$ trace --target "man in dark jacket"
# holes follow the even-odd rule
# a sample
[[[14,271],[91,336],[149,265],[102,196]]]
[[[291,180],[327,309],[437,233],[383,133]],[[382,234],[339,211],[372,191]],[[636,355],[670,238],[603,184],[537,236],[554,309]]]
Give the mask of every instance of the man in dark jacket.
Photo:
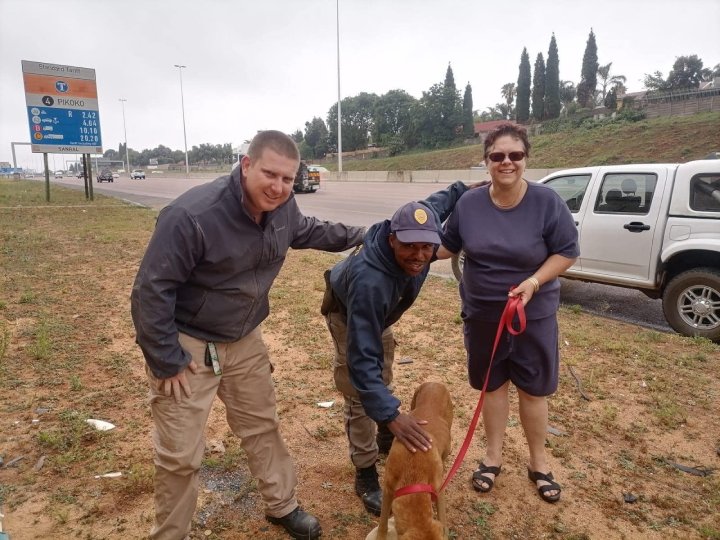
[[[368,512],[380,515],[382,494],[375,465],[379,452],[387,453],[394,436],[411,451],[427,451],[431,445],[430,435],[421,427],[424,423],[400,411],[400,401],[393,395],[391,387],[395,343],[391,327],[414,302],[426,278],[440,242],[441,223],[449,216],[459,198],[469,188],[460,181],[422,201],[409,203],[401,207],[391,219],[375,224],[369,229],[361,248],[326,272],[327,288],[322,309],[335,344],[334,376],[337,389],[344,394],[344,417],[350,457],[356,469],[355,490]]]
[[[364,229],[329,223],[302,215],[291,193],[300,155],[293,140],[279,131],[264,131],[254,138],[245,157],[231,174],[188,191],[162,210],[133,286],[130,306],[139,344],[146,359],[154,424],[155,470],[155,523],[150,535],[152,539],[179,540],[187,537],[198,496],[198,473],[204,450],[204,428],[216,393],[226,406],[228,423],[247,454],[250,471],[256,479],[268,521],[283,526],[293,538],[316,539],[322,534],[319,520],[299,508],[295,495],[297,482],[294,465],[278,429],[275,396],[271,375],[272,367],[259,325],[269,314],[268,293],[290,247],[342,251],[361,243]]]

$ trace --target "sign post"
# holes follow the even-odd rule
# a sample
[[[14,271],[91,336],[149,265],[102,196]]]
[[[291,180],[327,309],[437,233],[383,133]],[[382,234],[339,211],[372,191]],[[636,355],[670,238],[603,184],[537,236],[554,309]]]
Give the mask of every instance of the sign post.
[[[90,154],[102,154],[102,146],[95,69],[22,60],[22,68],[30,135],[31,148],[33,153]]]

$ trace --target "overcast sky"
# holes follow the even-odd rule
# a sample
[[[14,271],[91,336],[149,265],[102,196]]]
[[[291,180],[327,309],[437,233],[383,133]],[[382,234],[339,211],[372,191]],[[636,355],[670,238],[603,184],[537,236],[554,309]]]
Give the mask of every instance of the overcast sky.
[[[0,161],[11,161],[10,141],[30,141],[21,68],[21,59],[96,69],[103,149],[117,148],[124,139],[120,98],[124,97],[128,145],[137,151],[163,144],[173,149],[184,149],[179,73],[174,63],[188,66],[182,70],[188,148],[203,143],[238,145],[263,128],[293,132],[317,115],[324,119],[337,98],[336,0],[102,0],[0,0]],[[482,110],[501,101],[500,86],[517,81],[521,49],[527,47],[532,67],[539,52],[546,58],[552,32],[558,43],[561,80],[579,81],[583,53],[591,26],[596,34],[599,64],[613,62],[612,73],[626,75],[628,91],[641,91],[644,74],[660,70],[666,77],[677,56],[697,54],[708,68],[720,63],[720,0],[516,0],[512,2],[453,0],[339,0],[341,91],[344,98],[364,91],[379,94],[402,88],[418,99],[431,85],[442,82],[450,61],[459,91],[472,84],[474,108]],[[18,147],[18,166],[40,168],[41,154],[31,154],[28,147]]]

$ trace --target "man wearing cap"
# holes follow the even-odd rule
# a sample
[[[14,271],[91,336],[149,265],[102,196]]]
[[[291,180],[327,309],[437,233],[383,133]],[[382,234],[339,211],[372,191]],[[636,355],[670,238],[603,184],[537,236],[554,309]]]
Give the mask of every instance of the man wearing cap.
[[[369,513],[380,515],[382,494],[375,465],[379,452],[388,453],[394,436],[411,451],[427,451],[433,442],[422,426],[425,422],[400,411],[400,401],[392,394],[391,386],[395,343],[391,327],[415,301],[426,278],[440,242],[439,231],[460,197],[469,188],[459,181],[433,194],[423,201],[407,203],[397,210],[391,219],[374,224],[367,232],[363,244],[351,255],[326,272],[326,292],[321,309],[335,345],[334,376],[336,387],[344,396],[344,420],[351,460],[356,469],[355,490]]]

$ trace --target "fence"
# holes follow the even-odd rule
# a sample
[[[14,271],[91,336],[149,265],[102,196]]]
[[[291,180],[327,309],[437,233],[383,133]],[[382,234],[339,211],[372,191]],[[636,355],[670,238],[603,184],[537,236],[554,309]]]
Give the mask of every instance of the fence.
[[[632,103],[632,108],[643,110],[648,118],[656,118],[662,116],[684,116],[707,112],[720,111],[720,88],[710,88],[702,90],[692,90],[661,93],[649,93],[641,98],[636,98]]]

